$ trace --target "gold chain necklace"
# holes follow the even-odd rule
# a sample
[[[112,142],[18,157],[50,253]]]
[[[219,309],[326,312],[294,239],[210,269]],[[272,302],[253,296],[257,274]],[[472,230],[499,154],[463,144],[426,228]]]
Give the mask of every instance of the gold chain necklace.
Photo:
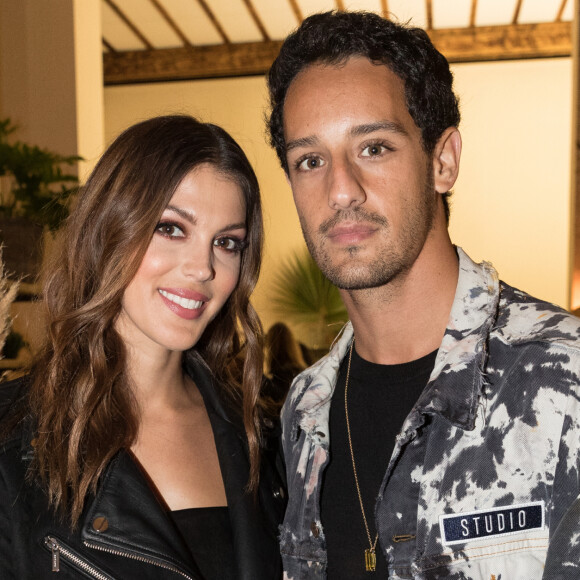
[[[376,548],[379,536],[378,531],[373,543],[371,536],[364,508],[358,478],[353,448],[351,436],[351,432],[348,411],[347,395],[348,391],[351,363],[354,344],[354,337],[350,347],[346,378],[344,402],[345,406],[345,412],[348,440],[352,463],[355,482],[362,515],[367,536],[370,547],[365,550],[365,561],[366,571],[376,572]]]

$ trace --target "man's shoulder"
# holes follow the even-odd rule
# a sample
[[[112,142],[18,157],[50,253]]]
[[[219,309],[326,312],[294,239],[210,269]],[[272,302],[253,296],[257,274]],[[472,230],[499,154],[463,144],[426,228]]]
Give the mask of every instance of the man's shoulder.
[[[580,319],[559,306],[533,296],[501,281],[500,297],[497,320],[492,333],[505,342],[512,344],[521,344],[533,342],[546,342],[580,351]]]

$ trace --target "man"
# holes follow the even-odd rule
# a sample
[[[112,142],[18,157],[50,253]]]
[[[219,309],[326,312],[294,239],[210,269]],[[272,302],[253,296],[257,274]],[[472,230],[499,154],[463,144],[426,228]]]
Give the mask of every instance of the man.
[[[387,578],[513,580],[542,579],[547,558],[546,578],[580,578],[579,562],[565,560],[575,539],[557,528],[579,493],[580,321],[553,305],[535,299],[499,281],[491,264],[476,264],[448,238],[448,195],[457,178],[461,148],[458,108],[448,64],[423,31],[396,25],[373,14],[333,12],[311,16],[286,40],[269,74],[271,139],[291,185],[306,243],[325,275],[339,287],[351,320],[326,357],[296,378],[283,413],[283,441],[289,487],[288,510],[281,532],[281,546],[287,578]],[[558,555],[549,540],[558,532]]]

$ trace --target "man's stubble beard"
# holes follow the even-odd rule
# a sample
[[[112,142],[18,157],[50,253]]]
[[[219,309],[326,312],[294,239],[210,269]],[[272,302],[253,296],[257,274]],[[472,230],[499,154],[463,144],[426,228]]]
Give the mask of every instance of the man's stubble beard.
[[[421,198],[421,204],[411,212],[407,211],[396,239],[386,239],[381,233],[388,234],[391,229],[388,219],[380,214],[369,212],[359,206],[351,210],[339,210],[330,218],[320,225],[314,237],[308,229],[304,215],[299,215],[303,233],[308,249],[324,275],[337,287],[344,290],[360,290],[380,287],[386,285],[407,272],[412,266],[424,245],[433,225],[437,199],[431,172],[427,172],[428,177]],[[347,247],[339,253],[340,263],[334,263],[333,257],[336,253],[328,250],[328,240],[325,234],[334,226],[345,221],[370,223],[378,226],[380,239],[376,238],[377,234],[371,237],[370,243],[380,247],[370,259],[357,261],[361,249],[356,246]]]

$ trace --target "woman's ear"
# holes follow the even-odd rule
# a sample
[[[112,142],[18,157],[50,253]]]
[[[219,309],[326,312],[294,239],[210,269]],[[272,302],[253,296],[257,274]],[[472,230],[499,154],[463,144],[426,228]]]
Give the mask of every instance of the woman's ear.
[[[453,187],[458,175],[462,143],[459,131],[456,127],[449,127],[443,133],[436,144],[433,153],[433,165],[435,190],[442,194],[447,192]]]

